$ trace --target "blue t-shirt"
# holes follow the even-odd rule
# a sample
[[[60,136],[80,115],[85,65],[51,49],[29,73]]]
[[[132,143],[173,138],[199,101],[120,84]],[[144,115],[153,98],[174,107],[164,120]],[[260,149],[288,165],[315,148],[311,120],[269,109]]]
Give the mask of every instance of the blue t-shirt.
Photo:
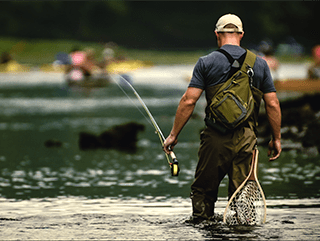
[[[194,68],[192,78],[190,82],[189,87],[193,87],[198,88],[205,90],[206,88],[217,84],[224,83],[227,79],[231,66],[226,56],[218,51],[214,51],[208,55],[200,57]],[[253,79],[253,86],[259,89],[264,93],[276,92],[269,68],[265,60],[257,56],[255,63],[253,67],[254,74]],[[242,55],[244,54],[246,50],[239,46],[233,45],[223,45],[221,48],[228,52],[234,59],[238,59]]]

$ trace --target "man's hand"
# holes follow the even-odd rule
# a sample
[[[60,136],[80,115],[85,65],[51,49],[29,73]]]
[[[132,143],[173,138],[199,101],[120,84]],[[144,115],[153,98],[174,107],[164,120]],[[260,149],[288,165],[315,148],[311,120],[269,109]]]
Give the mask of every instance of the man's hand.
[[[174,147],[177,143],[178,142],[176,137],[175,137],[170,134],[164,142],[163,150],[168,154],[170,154],[170,153],[173,149]]]
[[[271,155],[273,156],[269,158],[269,161],[273,161],[277,159],[280,155],[282,150],[281,147],[281,141],[279,140],[272,140],[269,142],[268,149],[269,149],[268,152],[268,156],[272,156]]]

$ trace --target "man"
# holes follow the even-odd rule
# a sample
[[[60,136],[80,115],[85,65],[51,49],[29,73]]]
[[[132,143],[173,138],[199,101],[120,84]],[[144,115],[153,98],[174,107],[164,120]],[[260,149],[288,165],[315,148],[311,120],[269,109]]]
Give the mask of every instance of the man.
[[[198,155],[199,159],[195,175],[195,179],[191,187],[191,195],[193,211],[193,215],[192,220],[196,222],[214,217],[214,204],[217,200],[218,190],[221,181],[227,173],[229,177],[229,185],[228,194],[230,199],[232,194],[248,175],[253,151],[256,144],[256,135],[255,130],[257,118],[261,97],[265,100],[265,108],[272,131],[272,138],[269,144],[269,149],[268,154],[273,156],[268,160],[272,161],[278,158],[281,152],[280,134],[281,122],[281,113],[279,103],[267,63],[262,59],[257,57],[253,69],[254,73],[252,90],[255,101],[255,109],[254,113],[243,126],[241,125],[235,129],[224,133],[207,126],[200,136],[201,140],[200,147]],[[195,106],[203,91],[205,91],[207,100],[210,103],[213,96],[218,87],[227,80],[229,71],[232,68],[226,56],[218,51],[215,51],[210,54],[199,59],[194,69],[192,78],[187,90],[181,99],[177,111],[172,130],[164,143],[164,151],[169,154],[170,152],[177,143],[178,136],[192,114]],[[216,24],[215,34],[217,38],[218,46],[229,53],[236,60],[247,51],[239,46],[244,34],[240,18],[232,14],[228,14],[221,17]]]

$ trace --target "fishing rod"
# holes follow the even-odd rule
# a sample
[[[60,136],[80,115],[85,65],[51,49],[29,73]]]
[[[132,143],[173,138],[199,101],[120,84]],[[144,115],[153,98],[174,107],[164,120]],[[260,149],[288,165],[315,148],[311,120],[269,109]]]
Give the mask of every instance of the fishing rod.
[[[116,75],[123,79],[124,81],[130,88],[132,90],[146,112],[151,122],[151,125],[154,127],[162,145],[163,147],[164,145],[165,138],[160,128],[149,110],[145,103],[142,99],[138,93],[130,83],[129,81],[122,76],[120,75]],[[173,161],[170,161],[167,153],[165,153],[166,158],[171,169],[171,172],[172,176],[178,176],[180,169],[178,163],[178,161],[173,151],[171,149],[170,152],[170,156],[172,160]],[[125,91],[117,81],[111,76],[111,77],[114,81],[129,99],[133,102],[130,97],[129,97]],[[145,118],[149,121],[136,105],[135,105],[137,108]]]

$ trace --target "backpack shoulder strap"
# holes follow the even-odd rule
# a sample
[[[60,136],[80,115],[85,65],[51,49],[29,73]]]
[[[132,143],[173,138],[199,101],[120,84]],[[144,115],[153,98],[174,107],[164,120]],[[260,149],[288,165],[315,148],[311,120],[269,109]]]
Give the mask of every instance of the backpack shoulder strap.
[[[245,59],[242,65],[241,70],[242,71],[248,74],[249,78],[249,82],[251,88],[253,83],[253,78],[254,74],[253,67],[256,59],[256,55],[252,52],[249,50],[247,50],[246,58]]]
[[[246,57],[243,64],[241,68],[241,70],[247,72],[248,68],[253,68],[256,58],[256,55],[252,52],[250,50],[246,50],[247,52]]]
[[[225,55],[229,62],[231,66],[231,69],[228,76],[228,79],[235,73],[239,70],[242,65],[243,65],[245,57],[246,57],[246,53],[245,53],[238,58],[239,59],[234,59],[228,52],[223,49],[219,48],[217,51]]]
[[[223,49],[219,48],[217,51],[225,55],[230,63],[231,64],[233,64],[234,60],[234,59],[228,52]]]

